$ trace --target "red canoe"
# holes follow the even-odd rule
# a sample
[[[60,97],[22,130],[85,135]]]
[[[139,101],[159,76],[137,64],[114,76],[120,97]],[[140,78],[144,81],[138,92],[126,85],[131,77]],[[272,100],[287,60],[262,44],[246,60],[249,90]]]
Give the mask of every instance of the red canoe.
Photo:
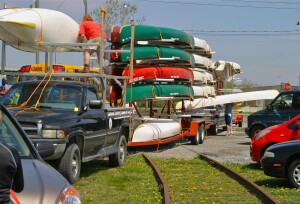
[[[194,77],[192,70],[188,68],[177,67],[159,66],[135,66],[133,70],[133,80],[127,80],[127,84],[132,82],[136,82],[145,80],[166,79],[170,79],[181,80],[190,81],[193,85]],[[123,71],[122,75],[125,76],[130,76],[130,71],[128,67]]]

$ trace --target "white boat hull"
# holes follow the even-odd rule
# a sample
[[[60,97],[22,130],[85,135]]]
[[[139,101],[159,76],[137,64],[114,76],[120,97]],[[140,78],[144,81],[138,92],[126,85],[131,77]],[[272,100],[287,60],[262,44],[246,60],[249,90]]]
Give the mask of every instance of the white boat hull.
[[[194,101],[184,101],[184,106],[189,110],[190,110],[211,106],[220,105],[230,103],[235,103],[247,101],[260,100],[273,99],[277,96],[279,92],[276,90],[263,90],[265,91],[260,91],[246,92],[233,94],[223,95],[213,97],[203,98],[194,99]],[[182,105],[180,102],[176,104],[176,109],[181,109]]]
[[[53,10],[38,8],[13,8],[9,9],[4,9],[0,10],[0,39],[5,42],[12,44],[12,46],[16,48],[24,51],[35,52],[48,52],[53,49],[48,45],[44,45],[43,43],[76,43],[79,29],[79,24],[71,18],[65,14],[57,11]],[[65,48],[56,48],[54,52],[64,52],[69,50]]]
[[[181,127],[180,123],[176,121],[171,119],[169,120],[161,119],[163,120],[156,119],[158,120],[146,121],[136,127],[133,133],[132,142],[146,142],[163,139],[177,135],[181,132]]]

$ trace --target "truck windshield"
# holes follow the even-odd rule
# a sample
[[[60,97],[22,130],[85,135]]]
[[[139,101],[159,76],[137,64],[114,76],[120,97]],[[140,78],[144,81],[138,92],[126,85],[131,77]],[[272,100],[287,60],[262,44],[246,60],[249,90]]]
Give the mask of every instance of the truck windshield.
[[[24,84],[17,84],[11,87],[8,93],[3,97],[2,102],[5,106],[10,107],[28,107],[47,108],[51,108],[78,111],[80,96],[81,93],[79,89],[65,85],[53,84],[48,84],[47,86],[41,85],[36,90],[37,84]]]

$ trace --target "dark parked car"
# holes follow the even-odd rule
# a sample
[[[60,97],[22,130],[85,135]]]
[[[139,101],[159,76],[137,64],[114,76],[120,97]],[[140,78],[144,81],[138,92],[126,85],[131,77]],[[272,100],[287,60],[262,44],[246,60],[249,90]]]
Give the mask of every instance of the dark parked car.
[[[283,178],[287,178],[294,187],[300,187],[300,140],[295,140],[293,141],[285,142],[276,144],[271,146],[265,151],[264,155],[261,160],[261,162],[265,174],[272,177]]]
[[[54,153],[53,143],[46,141],[39,141],[35,142],[35,148],[19,124],[0,102],[0,139],[1,143],[7,144],[16,148],[20,156],[23,168],[24,184],[24,190],[20,193],[14,193],[21,204],[40,204],[67,203],[80,204],[81,202],[78,193],[62,175],[53,168],[43,161],[41,157],[46,157]]]

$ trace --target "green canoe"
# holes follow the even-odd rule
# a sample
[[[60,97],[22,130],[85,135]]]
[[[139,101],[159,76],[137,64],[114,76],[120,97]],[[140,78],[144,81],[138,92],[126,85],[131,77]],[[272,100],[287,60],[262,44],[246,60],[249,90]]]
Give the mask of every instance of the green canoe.
[[[195,60],[193,55],[188,52],[185,51],[180,49],[167,47],[151,46],[144,46],[136,45],[134,48],[134,60],[140,60],[136,63],[139,64],[152,64],[150,63],[159,64],[167,64],[181,66],[185,66],[194,68],[195,66]],[[126,63],[128,63],[130,59],[130,53],[126,52],[123,52],[119,54],[117,59],[111,59],[111,61]],[[130,45],[125,45],[120,49],[123,50],[130,50]]]
[[[140,25],[136,25],[135,28],[135,34],[134,38],[136,42],[139,41],[148,41],[148,43],[153,45],[157,44],[161,45],[166,44],[174,44],[177,46],[187,46],[191,48],[193,48],[194,44],[194,40],[193,36],[183,31],[178,30],[170,28],[152,26]],[[124,25],[126,26],[119,27],[115,26],[112,30],[111,35],[111,40],[113,43],[124,44],[130,43],[131,39],[131,25]]]
[[[131,85],[127,87],[126,92],[126,103],[145,99],[161,97],[177,97],[193,99],[194,98],[194,94],[193,89],[190,85],[178,84],[133,84],[131,87]]]

